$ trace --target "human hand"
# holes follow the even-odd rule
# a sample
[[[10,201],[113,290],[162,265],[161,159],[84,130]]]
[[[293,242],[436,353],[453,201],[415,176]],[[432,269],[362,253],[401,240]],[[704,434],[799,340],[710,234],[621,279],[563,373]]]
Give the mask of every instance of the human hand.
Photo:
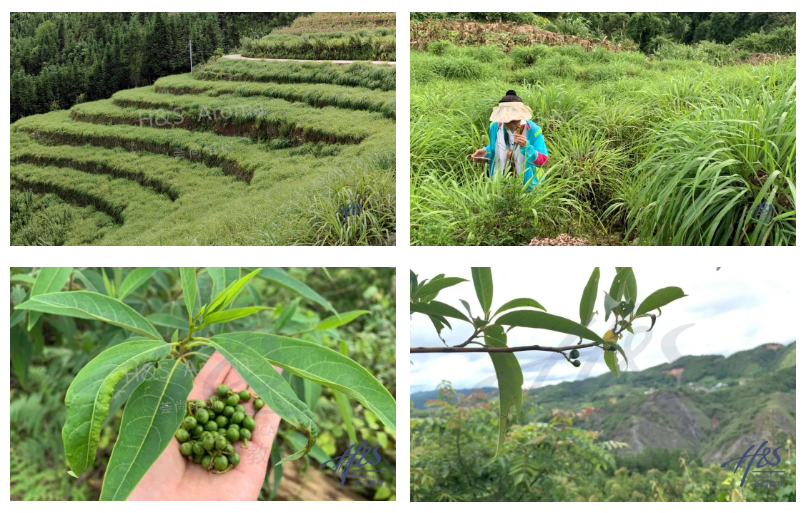
[[[520,134],[516,134],[515,133],[514,138],[515,143],[522,147],[525,147],[527,143],[527,139],[525,135]]]
[[[130,494],[128,500],[229,500],[256,500],[265,480],[270,453],[281,418],[266,405],[255,414],[253,399],[243,404],[247,414],[254,416],[256,426],[246,449],[241,440],[232,445],[242,458],[239,464],[223,474],[214,474],[181,455],[178,442],[174,436],[168,446]],[[215,352],[194,379],[193,387],[188,399],[206,399],[214,395],[218,385],[225,383],[232,389],[239,391],[246,388],[246,382],[219,353]],[[254,399],[254,391],[249,389]]]
[[[487,152],[486,148],[482,148],[477,150],[471,155],[471,157],[474,162],[478,162],[482,160],[487,156]]]

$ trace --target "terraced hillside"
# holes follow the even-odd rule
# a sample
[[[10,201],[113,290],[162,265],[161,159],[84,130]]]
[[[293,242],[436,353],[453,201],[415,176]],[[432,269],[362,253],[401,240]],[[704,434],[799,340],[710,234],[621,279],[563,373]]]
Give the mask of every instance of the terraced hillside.
[[[242,39],[242,54],[249,57],[321,60],[359,60],[394,61],[396,45],[395,36],[395,13],[351,13],[315,13],[295,19],[291,26],[278,29],[259,39],[246,38]]]
[[[151,86],[119,91],[111,99],[76,105],[71,109],[23,118],[11,125],[12,245],[171,245],[394,244],[395,230],[395,73],[394,67],[365,64],[341,65],[220,59],[188,74],[164,77]]]

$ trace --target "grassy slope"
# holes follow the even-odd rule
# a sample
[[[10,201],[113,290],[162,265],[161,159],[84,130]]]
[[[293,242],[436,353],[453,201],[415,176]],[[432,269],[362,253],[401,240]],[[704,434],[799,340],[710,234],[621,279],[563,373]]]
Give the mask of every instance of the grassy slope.
[[[696,60],[651,60],[641,54],[597,49],[587,52],[579,46],[548,46],[515,47],[507,54],[493,46],[457,48],[444,41],[431,44],[430,52],[411,52],[411,215],[413,244],[525,244],[532,236],[554,236],[565,231],[589,236],[594,242],[626,239],[646,244],[753,244],[794,244],[795,121],[794,116],[794,57],[769,65],[716,67]],[[487,144],[488,113],[507,89],[514,89],[532,107],[535,120],[542,126],[550,154],[546,184],[560,184],[548,197],[503,194],[502,187],[491,189],[480,167],[469,162],[468,153]],[[778,217],[772,230],[741,215],[745,208],[752,208],[762,198],[773,201]],[[782,172],[766,182],[774,187],[762,190],[760,184],[777,169]]]
[[[118,92],[113,99],[78,105],[71,110],[23,118],[12,126],[12,189],[55,195],[72,208],[81,207],[74,217],[78,226],[94,215],[93,207],[116,221],[100,227],[98,235],[89,239],[86,228],[67,238],[66,244],[122,244],[215,245],[313,243],[340,244],[388,244],[394,235],[394,121],[388,118],[395,94],[342,85],[307,83],[344,77],[358,78],[378,75],[359,67],[349,71],[327,65],[298,67],[244,61],[236,65],[245,82],[235,82],[258,96],[240,96],[223,89],[221,83],[190,79],[186,76],[168,77],[165,82],[191,88],[194,81],[201,87],[182,91],[202,94],[154,93],[154,86]],[[269,80],[273,72],[301,80],[294,103],[264,92],[274,84],[249,82],[253,75]],[[148,108],[181,109],[186,121],[172,129],[140,126]],[[364,204],[366,215],[343,222],[335,212],[352,200]],[[220,114],[226,107],[240,113],[226,119]],[[212,114],[216,119],[200,116],[202,105]],[[323,97],[343,106],[321,105]],[[246,105],[254,108],[253,114],[235,108]],[[383,80],[394,82],[394,75],[384,74]],[[37,239],[28,235],[21,244]],[[369,98],[362,103],[362,92]]]

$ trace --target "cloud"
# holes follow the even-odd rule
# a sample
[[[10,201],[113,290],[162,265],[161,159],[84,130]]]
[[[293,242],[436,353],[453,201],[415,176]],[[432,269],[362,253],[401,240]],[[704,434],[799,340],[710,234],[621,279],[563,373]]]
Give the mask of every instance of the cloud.
[[[665,286],[681,286],[688,296],[664,308],[653,332],[645,333],[650,321],[644,319],[636,322],[636,336],[627,335],[621,342],[630,360],[630,371],[637,371],[673,361],[683,355],[721,354],[725,356],[769,342],[787,343],[795,339],[796,300],[791,272],[751,273],[745,268],[723,267],[718,273],[713,266],[660,265],[652,268],[636,267],[639,302],[651,292]],[[563,263],[553,263],[527,271],[520,265],[493,266],[494,292],[493,311],[508,300],[520,297],[536,299],[552,313],[578,321],[579,300],[592,268],[584,269]],[[496,386],[495,373],[490,357],[483,353],[464,354],[411,354],[410,383],[412,391],[433,389],[443,380],[450,380],[456,388],[479,386]],[[523,369],[525,388],[592,377],[608,372],[598,349],[582,350],[582,366],[574,368],[559,354],[527,352],[515,353]],[[573,345],[577,338],[543,330],[517,328],[509,332],[508,346],[518,346],[538,344],[552,346]],[[416,314],[410,320],[410,345],[426,347],[443,346],[427,316]],[[468,300],[475,316],[481,313],[472,283],[468,281],[442,291],[437,299],[462,309],[459,299]],[[466,322],[452,321],[454,331],[442,331],[447,344],[455,345],[465,341],[474,331]],[[615,268],[602,268],[599,291],[607,290],[615,274]],[[442,268],[427,265],[413,269],[422,279],[444,272]],[[589,327],[600,335],[611,327],[601,316],[596,316]],[[471,279],[469,268],[448,275]],[[603,301],[600,297],[595,308],[601,310]]]

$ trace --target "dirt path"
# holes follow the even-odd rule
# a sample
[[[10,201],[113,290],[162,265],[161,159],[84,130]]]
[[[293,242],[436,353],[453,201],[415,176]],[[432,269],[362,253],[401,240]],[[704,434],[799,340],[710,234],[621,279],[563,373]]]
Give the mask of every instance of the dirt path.
[[[362,61],[340,60],[309,60],[287,59],[269,59],[251,58],[245,57],[239,54],[224,55],[223,58],[238,59],[275,62],[309,62],[324,63],[326,62],[338,65],[347,65],[359,62],[369,62],[378,65],[388,65],[395,66],[397,62],[391,61]]]

